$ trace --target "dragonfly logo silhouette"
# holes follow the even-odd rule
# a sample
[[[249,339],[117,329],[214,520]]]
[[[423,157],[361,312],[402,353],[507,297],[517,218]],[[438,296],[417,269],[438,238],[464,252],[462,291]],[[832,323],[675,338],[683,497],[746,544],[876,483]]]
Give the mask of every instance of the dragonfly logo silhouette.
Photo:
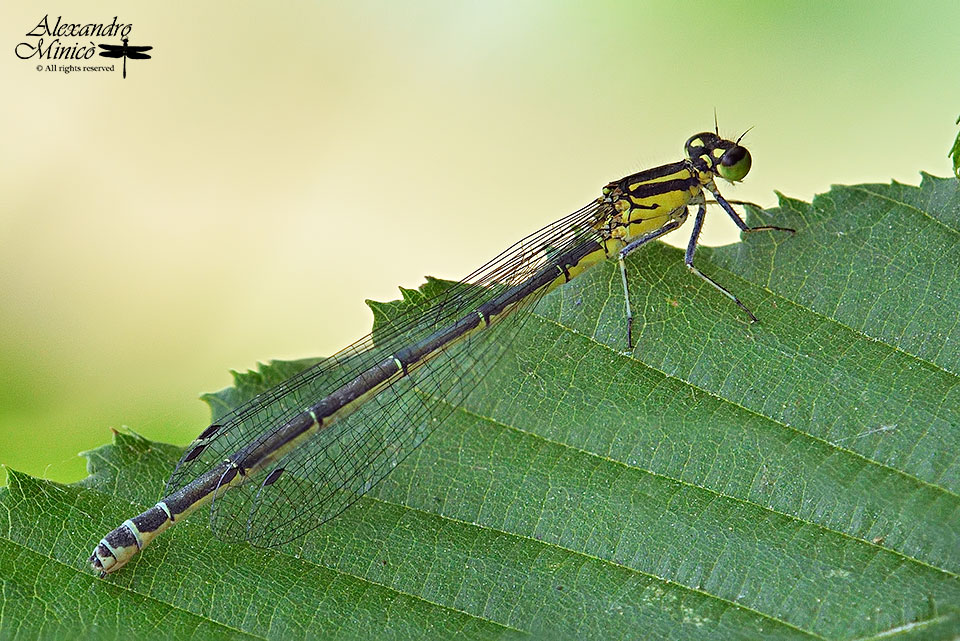
[[[115,58],[123,58],[123,78],[126,79],[126,63],[127,59],[137,59],[142,60],[151,58],[150,54],[144,53],[154,48],[151,46],[128,46],[128,38],[122,38],[123,45],[98,45],[103,51],[99,52],[100,57]]]

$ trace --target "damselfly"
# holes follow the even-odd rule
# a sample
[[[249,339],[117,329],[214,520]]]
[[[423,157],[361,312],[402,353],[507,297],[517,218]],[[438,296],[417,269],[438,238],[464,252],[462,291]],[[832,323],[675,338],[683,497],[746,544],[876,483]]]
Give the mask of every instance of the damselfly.
[[[89,560],[101,576],[118,570],[157,535],[201,506],[209,503],[211,526],[218,538],[267,548],[287,543],[338,515],[389,473],[461,404],[511,341],[534,305],[543,295],[605,259],[618,258],[623,283],[626,318],[626,343],[632,348],[632,317],[624,258],[641,246],[683,225],[690,206],[698,207],[684,260],[689,269],[736,303],[753,320],[757,319],[737,297],[694,266],[693,259],[706,210],[705,189],[744,232],[794,230],[770,226],[749,228],[716,188],[716,176],[734,182],[744,179],[752,164],[750,153],[740,144],[705,131],[688,139],[683,160],[628,176],[608,184],[595,201],[519,241],[461,281],[434,294],[412,310],[376,325],[373,333],[249,401],[206,428],[186,450],[168,481],[164,497],[154,506],[111,531],[100,541]]]

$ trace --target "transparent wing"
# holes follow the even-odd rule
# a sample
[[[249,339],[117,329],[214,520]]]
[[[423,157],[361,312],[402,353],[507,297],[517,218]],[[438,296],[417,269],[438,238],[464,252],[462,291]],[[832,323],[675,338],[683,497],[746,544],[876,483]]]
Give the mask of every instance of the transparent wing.
[[[340,513],[382,479],[430,435],[465,398],[508,347],[525,317],[523,311],[511,314],[488,329],[471,334],[367,400],[354,413],[315,433],[311,438],[258,474],[251,474],[243,485],[218,494],[211,507],[211,524],[216,536],[228,540],[245,540],[257,546],[270,547],[291,541]],[[242,405],[206,429],[187,450],[167,483],[167,492],[175,491],[233,454],[255,439],[263,438],[308,407],[393,354],[456,322],[484,303],[525,282],[552,264],[551,257],[585,243],[597,244],[596,222],[608,215],[605,204],[597,201],[521,240],[463,280],[434,293],[393,318],[380,319],[371,334]],[[546,289],[541,288],[524,297],[522,308],[534,304]]]
[[[250,483],[216,497],[211,513],[213,529],[219,537],[229,540],[246,540],[259,547],[272,547],[296,538],[339,514],[381,480],[426,439],[465,398],[496,359],[505,351],[521,320],[518,313],[503,321],[498,329],[481,332],[448,349],[425,365],[367,401],[356,411],[329,428],[320,430],[308,441],[281,459],[262,476],[260,483]],[[272,483],[263,483],[277,470],[284,470]],[[480,337],[491,331],[497,334],[496,338]]]

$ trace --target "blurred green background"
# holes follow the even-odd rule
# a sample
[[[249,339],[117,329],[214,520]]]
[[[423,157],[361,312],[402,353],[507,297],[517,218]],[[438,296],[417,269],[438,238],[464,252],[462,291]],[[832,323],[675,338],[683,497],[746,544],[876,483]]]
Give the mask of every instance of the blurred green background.
[[[398,285],[416,287],[425,274],[453,278],[464,275],[520,237],[590,201],[607,181],[678,157],[688,135],[712,128],[715,108],[722,133],[732,137],[753,126],[744,141],[754,155],[754,170],[728,197],[775,204],[774,189],[805,200],[837,183],[919,181],[918,169],[946,176],[960,101],[960,2],[940,2],[449,2],[383,2],[113,4],[94,2],[3,3],[0,66],[5,96],[0,109],[0,463],[63,482],[83,478],[84,462],[75,454],[110,440],[109,428],[126,426],[153,439],[185,444],[205,427],[209,413],[196,396],[230,385],[229,368],[243,370],[269,359],[326,355],[369,331],[371,318],[363,299],[391,300]],[[72,22],[133,22],[130,45],[154,45],[153,60],[128,62],[128,74],[37,72],[37,60],[18,60],[12,51],[45,14]],[[708,244],[730,243],[738,237],[731,222],[715,215],[707,230]],[[673,243],[684,244],[689,230],[674,233]]]

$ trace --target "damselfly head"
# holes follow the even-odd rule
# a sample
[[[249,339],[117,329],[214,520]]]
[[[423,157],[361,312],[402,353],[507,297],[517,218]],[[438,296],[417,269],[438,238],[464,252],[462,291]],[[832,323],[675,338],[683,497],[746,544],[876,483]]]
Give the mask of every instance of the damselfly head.
[[[685,146],[685,153],[690,160],[703,164],[721,177],[731,182],[741,181],[748,173],[752,165],[752,159],[748,150],[737,142],[726,140],[711,132],[703,132],[690,137]]]

